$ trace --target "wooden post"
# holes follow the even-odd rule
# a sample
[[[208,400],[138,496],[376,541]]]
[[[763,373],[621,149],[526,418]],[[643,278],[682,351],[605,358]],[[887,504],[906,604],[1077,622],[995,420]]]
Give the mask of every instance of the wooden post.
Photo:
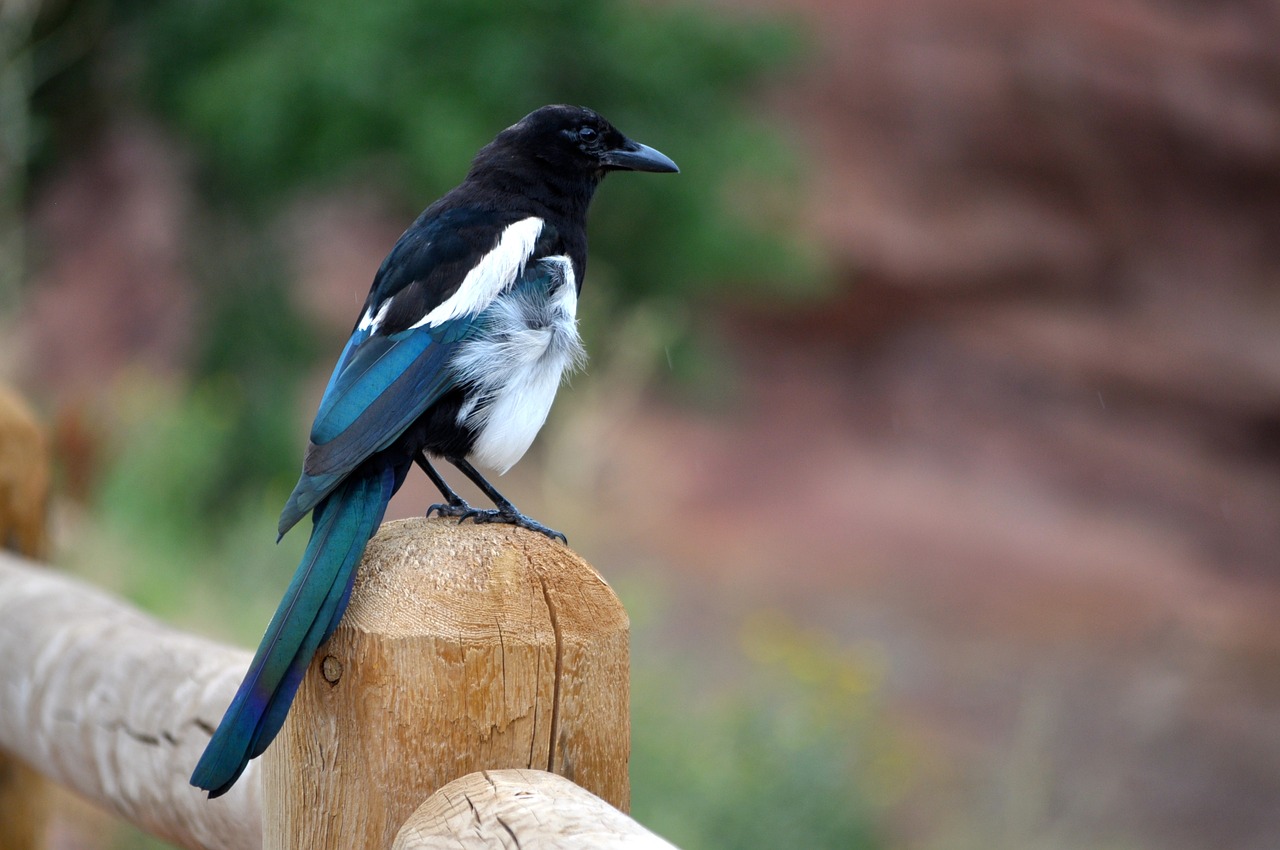
[[[615,594],[591,567],[568,548],[541,535],[513,527],[418,519],[387,523],[368,546],[344,620],[310,666],[280,737],[263,757],[264,848],[389,848],[402,824],[425,799],[449,781],[483,769],[534,768],[561,774],[622,810],[629,804],[629,621]]]
[[[49,450],[43,429],[23,402],[8,389],[0,389],[0,544],[11,551],[33,558],[43,556],[46,537],[46,516],[50,471]],[[48,789],[45,781],[25,764],[12,756],[0,752],[0,848],[7,850],[35,850],[43,846],[48,810]]]

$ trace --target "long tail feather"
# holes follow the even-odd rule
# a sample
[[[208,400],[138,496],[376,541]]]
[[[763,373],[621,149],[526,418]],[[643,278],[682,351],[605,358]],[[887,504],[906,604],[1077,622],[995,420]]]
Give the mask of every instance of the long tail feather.
[[[210,798],[222,795],[233,785],[251,759],[261,754],[280,730],[302,678],[318,647],[331,635],[346,607],[357,566],[369,538],[379,525],[398,478],[390,468],[367,475],[354,474],[316,507],[311,538],[300,564],[268,628],[245,677],[193,773],[190,783],[210,792]]]

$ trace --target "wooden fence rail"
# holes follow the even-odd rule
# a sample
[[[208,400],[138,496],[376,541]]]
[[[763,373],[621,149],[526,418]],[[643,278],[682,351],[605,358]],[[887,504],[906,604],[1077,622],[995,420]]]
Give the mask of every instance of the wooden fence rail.
[[[451,520],[389,522],[370,543],[344,622],[316,657],[279,739],[226,796],[209,802],[186,779],[248,664],[250,654],[173,630],[84,584],[0,552],[0,748],[153,834],[184,847],[229,850],[268,848],[420,848],[472,846],[492,830],[490,846],[671,848],[622,814],[629,797],[628,621],[614,594],[589,566],[568,549],[535,534],[502,526],[462,527]]]
[[[185,847],[227,850],[254,850],[262,846],[259,800],[260,779],[255,764],[229,795],[209,802],[186,783],[188,775],[248,665],[251,654],[170,629],[90,586],[9,555],[0,554],[0,748],[17,756],[44,775],[103,806],[150,833]]]
[[[441,788],[413,813],[397,835],[391,850],[457,850],[462,847],[496,847],[535,850],[676,850],[673,846],[588,791],[555,774],[530,769],[474,772]]]

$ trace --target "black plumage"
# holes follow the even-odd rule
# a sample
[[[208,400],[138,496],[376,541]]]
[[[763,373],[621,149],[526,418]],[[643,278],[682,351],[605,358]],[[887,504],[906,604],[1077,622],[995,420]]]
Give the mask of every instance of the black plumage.
[[[300,479],[281,514],[281,536],[310,512],[315,522],[308,547],[241,686],[193,774],[192,783],[217,796],[231,788],[249,760],[262,752],[278,732],[308,662],[342,617],[361,553],[382,519],[387,504],[416,462],[446,498],[427,511],[466,520],[512,523],[563,540],[564,536],[524,516],[479,473],[472,460],[503,472],[518,460],[541,427],[563,374],[583,359],[576,328],[577,297],[585,275],[587,255],[586,213],[603,175],[614,170],[677,172],[675,164],[659,152],[628,139],[597,113],[581,107],[548,106],[531,113],[479,151],[464,182],[426,209],[396,243],[378,270],[362,313],[336,365],[314,421]],[[472,508],[451,489],[427,458],[443,457],[476,484],[496,505],[491,509]]]

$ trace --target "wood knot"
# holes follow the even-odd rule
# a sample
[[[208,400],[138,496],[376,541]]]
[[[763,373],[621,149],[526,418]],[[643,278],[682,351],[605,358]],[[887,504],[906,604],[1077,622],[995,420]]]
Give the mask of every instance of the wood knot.
[[[342,662],[333,655],[326,655],[322,662],[321,671],[325,680],[332,685],[336,685],[340,680],[344,670]]]

